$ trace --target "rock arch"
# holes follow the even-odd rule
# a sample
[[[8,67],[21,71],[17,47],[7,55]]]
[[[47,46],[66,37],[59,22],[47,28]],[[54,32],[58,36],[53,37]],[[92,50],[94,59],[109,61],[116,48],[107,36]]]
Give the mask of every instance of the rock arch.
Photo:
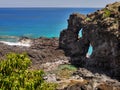
[[[80,30],[83,29],[84,23],[86,22],[83,22],[85,19],[87,17],[81,14],[73,14],[71,15],[70,16],[70,17],[68,21],[68,28],[64,30],[60,33],[59,43],[59,47],[65,50],[66,55],[68,55],[72,57],[71,59],[71,63],[78,66],[81,65],[79,66],[83,65],[84,61],[83,58],[86,58],[87,50],[88,52],[89,44],[90,43],[88,40],[84,40],[88,38],[84,38],[86,36],[84,35],[83,34],[83,38],[79,38],[78,39],[79,34],[78,36]]]
[[[64,30],[60,33],[59,43],[59,47],[65,51],[66,55],[69,55],[71,58],[71,63],[77,66],[89,66],[97,68],[107,72],[111,75],[120,79],[120,45],[119,47],[120,39],[120,14],[119,10],[120,2],[119,2],[108,5],[103,9],[95,12],[86,16],[81,14],[71,14],[68,20],[68,28]],[[89,60],[86,60],[86,54],[88,50],[90,43],[93,47],[93,52]],[[78,35],[79,31],[82,27],[83,31],[83,35],[82,38],[78,38]],[[107,10],[108,11],[110,12],[109,14],[111,15],[106,15]],[[114,18],[113,16],[114,13]]]

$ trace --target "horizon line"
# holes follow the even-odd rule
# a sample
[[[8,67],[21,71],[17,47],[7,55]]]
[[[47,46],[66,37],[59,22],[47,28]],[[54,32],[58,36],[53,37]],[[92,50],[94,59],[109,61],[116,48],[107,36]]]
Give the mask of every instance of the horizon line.
[[[47,6],[49,7],[0,7],[1,8],[105,8],[103,7],[51,7]]]

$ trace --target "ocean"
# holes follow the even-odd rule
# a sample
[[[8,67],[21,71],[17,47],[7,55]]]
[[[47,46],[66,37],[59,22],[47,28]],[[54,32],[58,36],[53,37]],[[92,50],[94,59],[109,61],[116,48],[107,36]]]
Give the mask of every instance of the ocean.
[[[61,31],[66,28],[67,28],[67,19],[68,19],[70,14],[75,13],[87,14],[95,11],[101,8],[0,8],[0,41],[15,42],[17,42],[18,38],[23,36],[33,38],[37,38],[42,36],[45,37],[50,37],[48,38],[55,37],[59,37],[60,31]]]

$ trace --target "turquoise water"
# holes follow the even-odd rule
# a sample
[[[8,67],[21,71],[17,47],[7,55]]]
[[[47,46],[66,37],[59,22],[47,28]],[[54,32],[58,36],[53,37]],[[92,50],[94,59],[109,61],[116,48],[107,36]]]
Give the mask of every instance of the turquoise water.
[[[99,9],[100,8],[0,8],[0,41],[17,41],[18,39],[18,37],[25,36],[33,38],[37,38],[41,36],[48,37],[59,37],[60,31],[61,31],[66,28],[67,28],[67,19],[68,19],[70,14],[75,13],[87,14],[95,11]]]

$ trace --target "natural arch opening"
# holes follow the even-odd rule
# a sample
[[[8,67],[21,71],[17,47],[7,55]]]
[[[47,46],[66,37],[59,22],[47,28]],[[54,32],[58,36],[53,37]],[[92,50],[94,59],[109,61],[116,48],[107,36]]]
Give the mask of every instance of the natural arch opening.
[[[93,51],[93,48],[90,43],[87,54],[86,55],[87,58],[89,58]],[[79,34],[78,33],[79,38],[82,38],[83,34],[82,36],[83,31],[82,33],[83,29],[80,29]]]
[[[93,46],[92,48],[91,43],[88,50],[88,51],[86,55],[86,56],[88,59],[91,55],[93,51]]]
[[[80,29],[79,34],[78,33],[79,38],[82,38],[82,29]]]

